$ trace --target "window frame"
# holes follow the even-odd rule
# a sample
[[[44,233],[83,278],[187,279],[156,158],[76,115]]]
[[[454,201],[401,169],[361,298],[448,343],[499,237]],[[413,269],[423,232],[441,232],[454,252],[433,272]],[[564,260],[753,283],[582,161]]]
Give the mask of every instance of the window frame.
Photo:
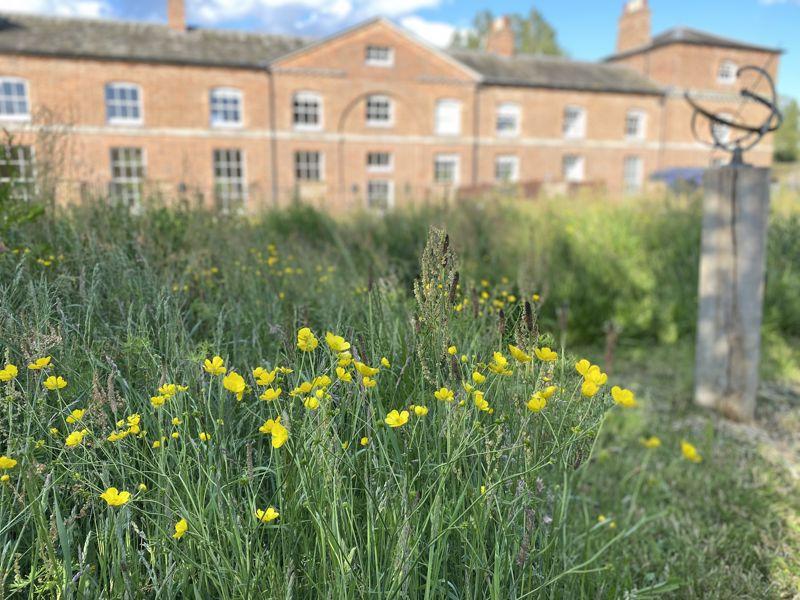
[[[244,94],[241,89],[228,86],[213,87],[209,91],[209,123],[212,128],[230,128],[235,129],[244,127]],[[228,98],[235,98],[238,102],[238,121],[215,121],[214,116],[215,108],[214,110],[215,93]]]
[[[0,92],[3,83],[22,84],[24,92],[24,98],[26,109],[26,113],[14,113],[10,114],[0,113],[0,120],[5,121],[15,121],[17,122],[30,121],[31,117],[30,87],[26,78],[14,76],[2,76],[0,79]],[[0,105],[4,102],[4,96],[1,96]],[[12,102],[18,102],[18,100],[12,100]]]
[[[623,187],[625,193],[637,193],[642,190],[644,183],[644,161],[641,155],[628,155],[623,158]],[[627,180],[628,166],[631,161],[636,161],[637,165],[636,181],[631,183]]]
[[[495,113],[495,135],[498,137],[510,138],[519,137],[521,130],[522,107],[519,103],[513,102],[502,102],[497,105]],[[504,131],[499,128],[499,124],[501,116],[508,116],[512,113],[515,118],[515,126],[513,130],[508,131]]]
[[[587,130],[587,112],[584,107],[577,105],[566,105],[562,113],[562,132],[564,139],[585,139]],[[577,111],[579,115],[577,122],[578,124],[577,131],[572,131],[567,128],[567,113],[570,111]]]
[[[293,129],[297,131],[319,131],[323,130],[324,124],[324,109],[323,96],[317,92],[306,90],[300,90],[293,93],[291,102],[292,124]],[[296,103],[305,97],[305,103],[312,99],[317,105],[317,123],[313,124],[296,122],[296,117],[298,113],[296,109]]]
[[[366,170],[369,173],[390,173],[394,171],[394,154],[389,151],[378,150],[376,151],[367,151],[365,158]],[[385,164],[370,164],[370,156],[374,155],[384,155],[388,156],[388,162]]]
[[[325,182],[325,153],[320,150],[295,150],[293,154],[293,167],[295,184],[310,184]],[[300,154],[307,154],[305,155],[315,154],[318,156],[317,165],[318,175],[318,179],[302,178],[298,176],[299,167],[298,166],[298,159]],[[306,161],[306,170],[308,170],[308,161]]]
[[[716,80],[718,84],[725,85],[733,85],[736,81],[738,77],[737,75],[739,68],[737,63],[730,59],[723,59],[717,66]],[[730,74],[723,74],[727,67]]]
[[[562,157],[562,178],[565,183],[582,183],[586,181],[586,163],[585,156],[581,154],[564,154]],[[579,178],[568,177],[567,168],[567,162],[571,159],[575,159],[580,168],[579,167],[580,174]]]
[[[389,68],[394,66],[395,56],[395,52],[393,46],[373,44],[367,44],[365,47],[365,65],[376,67]],[[383,59],[370,58],[369,54],[371,49],[385,49],[387,52],[387,57]]]
[[[146,148],[142,146],[110,146],[109,151],[111,178],[109,184],[109,195],[115,201],[121,201],[130,208],[136,208],[140,206],[144,197],[144,186],[147,176],[147,155]],[[139,167],[141,172],[140,176],[135,178],[127,176],[120,178],[115,177],[114,170],[115,170],[114,151],[129,151],[135,150],[140,152],[141,163]],[[128,193],[119,193],[117,186],[122,190],[122,186],[131,186],[128,190],[133,189],[137,190],[133,196],[129,196]],[[126,157],[127,163],[123,163],[117,167],[126,166],[130,169],[130,158]]]
[[[367,209],[374,210],[384,211],[393,209],[395,202],[395,182],[390,179],[372,178],[374,179],[368,179],[365,188],[365,201]],[[386,207],[375,207],[371,205],[370,194],[370,186],[374,184],[386,184],[387,188]]]
[[[244,148],[232,147],[222,147],[218,148],[212,148],[212,167],[214,200],[218,210],[227,213],[232,210],[241,211],[245,211],[249,197],[249,193],[247,179],[247,164],[246,151]],[[230,168],[228,167],[228,175],[222,177],[218,177],[217,172],[217,153],[228,153],[224,164],[231,165],[232,163],[229,159],[231,151],[238,153],[240,175],[238,183],[240,190],[240,197],[238,201],[238,206],[232,206],[230,192],[231,188],[236,185],[236,177],[230,176]],[[222,189],[221,185],[225,185],[225,197],[223,197]]]
[[[125,81],[110,81],[105,83],[104,88],[104,100],[106,115],[106,123],[110,125],[118,125],[139,126],[144,124],[144,102],[142,86],[136,83]],[[118,87],[124,86],[136,90],[137,96],[137,101],[138,117],[134,118],[116,116],[112,117],[110,113],[110,105],[108,95],[109,88]],[[118,103],[121,99],[115,99]]]
[[[435,185],[452,186],[458,186],[460,183],[460,154],[456,153],[437,153],[434,155],[433,174],[433,181]],[[442,160],[446,161],[450,160],[454,163],[452,180],[448,181],[439,180],[437,177],[437,165]]]
[[[460,136],[462,133],[463,111],[463,104],[460,100],[453,98],[438,98],[434,108],[434,134],[438,136],[447,137]],[[447,105],[454,106],[457,111],[457,119],[455,120],[456,128],[452,131],[446,130],[442,128],[440,120],[440,108]]]
[[[518,155],[514,154],[497,154],[494,159],[494,180],[496,184],[514,184],[519,182],[520,178],[520,159]],[[502,179],[498,177],[498,166],[504,162],[508,162],[512,164],[512,171],[510,177]]]
[[[626,111],[625,119],[624,132],[626,140],[645,140],[647,135],[647,113],[643,109],[633,108]],[[634,134],[630,134],[628,130],[628,123],[631,116],[637,116],[639,125],[637,132]]]
[[[12,160],[4,161],[4,154],[0,154],[0,185],[7,185],[10,191],[11,197],[25,202],[31,201],[36,192],[36,166],[35,147],[31,144],[4,144],[0,152],[4,152],[6,157],[10,157]],[[2,169],[4,162],[9,165],[15,165],[18,170],[18,174],[23,176],[16,179],[10,176],[8,177],[3,176]],[[27,151],[28,156],[24,157],[24,160],[20,160],[18,155],[14,156],[9,155],[11,151],[20,151],[23,150]],[[17,190],[22,190],[22,195],[17,195]]]
[[[395,112],[393,99],[389,96],[385,94],[369,94],[365,99],[365,122],[367,127],[389,128],[394,126]],[[370,101],[380,101],[384,99],[387,103],[388,109],[388,120],[382,120],[370,119],[369,114]]]

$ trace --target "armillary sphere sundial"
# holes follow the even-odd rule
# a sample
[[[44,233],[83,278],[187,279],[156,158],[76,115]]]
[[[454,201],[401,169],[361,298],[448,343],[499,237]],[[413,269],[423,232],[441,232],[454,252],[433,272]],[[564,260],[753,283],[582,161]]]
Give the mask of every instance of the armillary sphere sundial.
[[[692,133],[698,141],[712,148],[720,149],[731,154],[731,165],[743,165],[743,153],[758,144],[765,135],[778,129],[783,121],[783,116],[778,107],[777,95],[773,79],[765,69],[751,64],[738,69],[737,78],[748,72],[753,72],[757,77],[754,85],[747,89],[740,89],[742,103],[753,101],[767,109],[767,115],[761,123],[748,123],[738,117],[728,117],[705,108],[688,91],[683,95],[694,110],[691,121]],[[768,96],[754,92],[752,88],[762,79],[765,81],[769,92]],[[710,139],[701,135],[700,125],[703,120],[707,124]],[[726,135],[722,136],[722,131],[726,131]]]

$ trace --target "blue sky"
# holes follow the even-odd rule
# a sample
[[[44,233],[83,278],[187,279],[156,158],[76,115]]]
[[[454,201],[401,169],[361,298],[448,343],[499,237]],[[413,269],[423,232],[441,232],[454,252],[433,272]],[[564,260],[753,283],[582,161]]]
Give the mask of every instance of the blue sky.
[[[592,60],[607,56],[614,48],[617,19],[623,4],[622,0],[516,0],[473,1],[439,0],[187,0],[189,22],[198,25],[313,36],[324,35],[363,19],[378,14],[388,16],[435,43],[444,44],[455,28],[467,28],[477,10],[491,9],[495,14],[517,12],[526,13],[533,4],[556,28],[561,43],[573,58]],[[800,0],[650,0],[654,33],[678,25],[684,25],[759,44],[782,47],[788,52],[782,57],[778,88],[781,93],[800,99]],[[34,12],[145,20],[164,20],[166,0],[0,0],[0,10]]]

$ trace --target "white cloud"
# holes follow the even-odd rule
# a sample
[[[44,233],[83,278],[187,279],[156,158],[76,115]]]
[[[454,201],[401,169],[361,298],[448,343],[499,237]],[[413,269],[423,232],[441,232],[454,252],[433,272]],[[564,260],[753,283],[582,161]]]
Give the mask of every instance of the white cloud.
[[[64,16],[97,17],[110,16],[113,12],[107,0],[0,0],[0,11],[9,12],[42,13]]]
[[[444,22],[430,21],[415,15],[411,15],[400,19],[401,25],[415,34],[424,40],[436,46],[442,47],[448,46],[456,29],[453,25]]]
[[[211,25],[237,21],[250,20],[273,30],[283,30],[315,28],[321,33],[327,33],[375,15],[381,15],[393,18],[407,17],[420,9],[432,8],[440,5],[443,0],[188,0],[190,20],[195,19],[206,25]],[[441,26],[438,31],[441,36]]]

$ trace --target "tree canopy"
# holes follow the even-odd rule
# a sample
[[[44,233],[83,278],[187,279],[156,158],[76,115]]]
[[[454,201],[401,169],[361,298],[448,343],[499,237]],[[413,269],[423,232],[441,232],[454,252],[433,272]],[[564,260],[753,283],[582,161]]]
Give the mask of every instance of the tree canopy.
[[[774,157],[777,162],[793,162],[797,161],[800,154],[800,107],[797,100],[792,99],[785,103],[782,108],[784,120],[780,128],[775,132],[774,143]]]
[[[553,55],[564,56],[565,52],[558,42],[556,32],[552,25],[533,7],[527,16],[517,13],[509,15],[515,39],[515,50],[520,53]],[[473,19],[471,30],[464,32],[455,31],[451,42],[451,47],[456,48],[476,49],[485,47],[485,43],[495,17],[491,11],[485,10],[477,13]]]

